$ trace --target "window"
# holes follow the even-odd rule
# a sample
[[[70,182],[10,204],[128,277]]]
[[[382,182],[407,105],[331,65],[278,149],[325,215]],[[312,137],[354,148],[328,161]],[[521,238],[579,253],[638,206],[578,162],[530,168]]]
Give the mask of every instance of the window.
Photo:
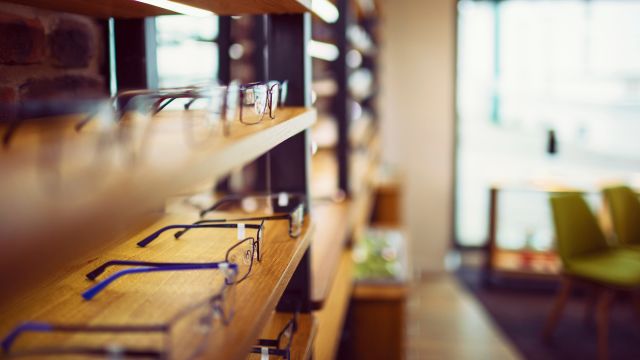
[[[640,142],[636,138],[640,131],[640,41],[640,2],[607,0],[580,1],[576,0],[533,0],[477,1],[461,0],[459,4],[458,37],[458,85],[457,100],[458,122],[456,233],[458,242],[463,245],[483,245],[487,234],[489,187],[494,183],[556,181],[579,186],[592,186],[613,178],[632,182],[640,176],[633,172],[640,169]],[[523,242],[532,230],[518,224],[518,228],[504,230],[510,234],[505,247]],[[513,215],[518,212],[544,213],[531,208],[521,201],[513,201],[509,208],[500,210]],[[546,154],[547,133],[551,129],[557,134],[559,154]],[[546,206],[546,201],[533,201],[532,207]]]

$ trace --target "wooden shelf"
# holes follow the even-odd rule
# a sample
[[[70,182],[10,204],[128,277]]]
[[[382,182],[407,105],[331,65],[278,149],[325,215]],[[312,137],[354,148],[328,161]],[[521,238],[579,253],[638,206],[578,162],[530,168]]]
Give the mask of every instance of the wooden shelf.
[[[298,326],[293,338],[291,346],[291,360],[306,360],[311,358],[314,342],[318,328],[318,324],[314,315],[309,313],[302,313],[298,315],[297,324]],[[260,338],[265,339],[276,339],[279,333],[290,320],[292,317],[292,313],[286,313],[274,312],[265,327],[261,333]],[[261,354],[250,354],[246,359],[252,359],[259,360]]]
[[[15,3],[50,10],[74,13],[101,18],[115,17],[120,18],[138,18],[162,15],[175,14],[175,12],[139,2],[134,0],[101,0],[97,1],[79,0],[7,0]],[[202,9],[211,11],[218,15],[264,14],[304,13],[311,10],[311,0],[235,0],[231,1],[219,0],[175,0],[181,3]]]
[[[161,226],[178,223],[189,223],[197,218],[197,214],[189,215],[181,214],[167,216],[133,237],[129,238],[117,245],[67,267],[51,280],[45,282],[24,296],[15,297],[1,308],[0,334],[6,334],[10,328],[26,320],[89,324],[154,324],[161,323],[195,299],[203,299],[211,295],[222,283],[223,279],[218,271],[171,272],[134,276],[119,280],[94,299],[86,301],[79,295],[92,284],[83,276],[103,261],[114,259],[185,262],[199,262],[223,260],[226,249],[237,241],[235,230],[219,229],[192,231],[179,240],[173,239],[173,232],[166,232],[146,248],[138,248],[135,243]],[[235,287],[235,314],[228,326],[217,328],[209,336],[206,349],[200,358],[240,359],[246,357],[255,341],[265,327],[297,266],[310,244],[313,228],[308,216],[301,236],[295,239],[288,237],[288,221],[271,221],[266,223],[262,262],[254,264],[249,277]],[[72,344],[97,345],[106,339],[76,334],[64,334],[60,336],[50,335],[48,339],[54,336],[56,346]],[[47,335],[37,336],[25,336],[21,346],[41,346]],[[310,319],[302,317],[303,333],[299,340],[312,338],[315,324],[308,326]],[[136,346],[154,342],[150,335],[133,336]]]
[[[353,261],[351,257],[351,251],[343,251],[340,259],[337,274],[330,290],[331,295],[323,308],[315,313],[319,324],[319,328],[314,349],[314,359],[334,359],[339,346],[342,330],[353,288]]]
[[[108,174],[108,181],[99,186],[86,181],[71,193],[61,196],[45,191],[33,164],[39,148],[36,144],[16,144],[15,153],[0,153],[0,168],[7,169],[0,180],[0,197],[4,200],[0,206],[0,258],[0,294],[13,291],[6,286],[25,283],[26,278],[60,264],[104,243],[123,236],[123,230],[140,223],[141,215],[161,207],[166,198],[205,181],[213,181],[231,170],[252,160],[294,135],[310,127],[315,122],[316,110],[304,108],[281,108],[276,119],[249,126],[235,122],[231,128],[231,135],[227,137],[218,136],[203,146],[194,148],[186,144],[182,129],[184,120],[175,112],[166,111],[154,121],[154,131],[146,147],[153,150],[145,152],[143,163],[136,167],[118,167]]]

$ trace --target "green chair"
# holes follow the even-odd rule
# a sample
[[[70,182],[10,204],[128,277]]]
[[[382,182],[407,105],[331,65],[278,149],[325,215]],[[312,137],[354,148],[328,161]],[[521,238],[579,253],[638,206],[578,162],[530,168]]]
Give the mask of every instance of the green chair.
[[[543,335],[546,340],[550,339],[575,283],[587,284],[599,291],[596,307],[596,312],[598,331],[598,353],[600,359],[608,359],[608,337],[609,309],[617,292],[634,290],[640,287],[640,261],[628,255],[627,251],[611,247],[607,244],[606,239],[587,203],[581,195],[574,194],[555,195],[551,197],[551,201],[556,237],[556,247],[563,265],[562,286],[546,324]]]
[[[634,191],[626,186],[616,186],[603,189],[603,193],[605,200],[608,205],[612,221],[615,234],[619,245],[635,251],[640,251],[640,201]]]

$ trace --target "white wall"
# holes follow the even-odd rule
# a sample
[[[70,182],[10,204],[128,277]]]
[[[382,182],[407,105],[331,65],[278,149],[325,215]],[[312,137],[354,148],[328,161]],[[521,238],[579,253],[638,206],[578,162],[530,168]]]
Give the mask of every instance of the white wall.
[[[443,270],[444,257],[451,243],[452,233],[454,121],[455,43],[455,28],[456,0],[393,0],[382,2],[382,49],[380,69],[381,83],[380,107],[382,116],[383,155],[385,161],[396,165],[404,177],[404,217],[409,236],[413,266],[418,273]]]

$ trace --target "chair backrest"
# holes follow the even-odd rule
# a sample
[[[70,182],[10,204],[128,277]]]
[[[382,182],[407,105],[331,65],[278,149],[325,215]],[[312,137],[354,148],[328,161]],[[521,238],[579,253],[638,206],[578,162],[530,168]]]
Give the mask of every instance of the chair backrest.
[[[640,202],[633,190],[626,186],[608,187],[602,191],[608,204],[615,233],[620,244],[627,244],[640,243]]]
[[[552,195],[550,199],[551,203],[555,228],[557,247],[559,255],[564,263],[577,256],[598,251],[604,249],[609,248],[606,239],[594,215],[590,209],[582,195],[578,193],[572,193],[570,194]]]

